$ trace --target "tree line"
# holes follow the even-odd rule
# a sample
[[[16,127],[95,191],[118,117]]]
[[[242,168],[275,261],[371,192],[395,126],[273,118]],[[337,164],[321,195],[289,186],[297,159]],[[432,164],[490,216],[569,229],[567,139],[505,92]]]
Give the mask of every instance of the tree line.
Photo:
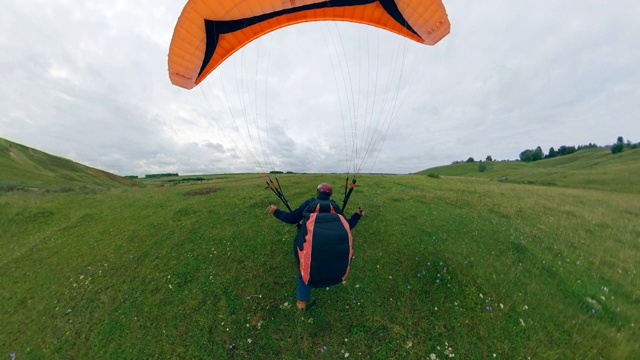
[[[590,143],[586,145],[572,146],[561,145],[556,151],[552,146],[546,155],[539,145],[535,150],[529,149],[522,151],[519,155],[519,159],[522,161],[529,162],[544,159],[567,155],[574,153],[577,151],[588,148],[599,148],[596,144]]]
[[[561,145],[556,151],[552,146],[547,154],[545,154],[539,145],[536,149],[528,149],[524,150],[519,154],[519,158],[521,161],[530,162],[554,157],[567,155],[583,149],[592,148],[599,148],[595,143],[590,143],[586,145],[570,146]],[[611,145],[611,152],[614,154],[621,152],[626,148],[632,149],[640,147],[640,143],[633,143],[629,140],[625,143],[623,137],[619,136],[615,144]]]
[[[557,150],[552,146],[546,154],[545,154],[541,147],[539,146],[534,149],[527,149],[520,152],[518,160],[528,162],[557,157],[571,154],[583,149],[594,148],[599,148],[599,146],[594,143],[590,143],[586,145],[573,146],[561,145]],[[640,147],[640,142],[636,143],[632,143],[629,139],[625,142],[623,137],[619,136],[613,145],[605,146],[604,147],[610,147],[612,153],[615,154],[623,151],[626,149],[634,149]],[[472,157],[469,157],[466,161],[453,161],[452,164],[465,163],[473,163],[477,161]],[[487,162],[498,161],[493,159],[491,155],[488,155],[484,161]],[[482,159],[478,162],[482,163]]]
[[[147,179],[152,178],[173,177],[176,177],[180,175],[177,173],[159,173],[157,174],[149,174],[145,175],[146,180]]]

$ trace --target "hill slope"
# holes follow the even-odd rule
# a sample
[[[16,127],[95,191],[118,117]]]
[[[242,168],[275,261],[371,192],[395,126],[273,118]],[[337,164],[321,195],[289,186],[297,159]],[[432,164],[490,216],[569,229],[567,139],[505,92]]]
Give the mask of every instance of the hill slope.
[[[435,174],[442,176],[454,176],[498,180],[504,179],[510,182],[603,190],[627,193],[640,193],[640,149],[629,149],[617,154],[612,154],[609,149],[603,148],[584,149],[569,155],[528,163],[517,161],[493,162],[483,162],[486,166],[486,171],[479,172],[479,163],[460,163],[427,169],[417,173],[422,175]]]
[[[89,186],[110,187],[126,185],[136,185],[136,182],[110,173],[83,165],[64,158],[48,154],[38,150],[0,138],[0,187],[42,188],[47,189],[63,187]]]

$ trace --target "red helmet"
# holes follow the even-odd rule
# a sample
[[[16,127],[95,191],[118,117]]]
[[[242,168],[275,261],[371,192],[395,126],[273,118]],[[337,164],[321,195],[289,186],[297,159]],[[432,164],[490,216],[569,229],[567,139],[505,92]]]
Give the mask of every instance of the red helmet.
[[[324,192],[329,194],[330,196],[332,193],[332,188],[330,184],[326,183],[320,183],[317,188],[317,192],[319,193]]]

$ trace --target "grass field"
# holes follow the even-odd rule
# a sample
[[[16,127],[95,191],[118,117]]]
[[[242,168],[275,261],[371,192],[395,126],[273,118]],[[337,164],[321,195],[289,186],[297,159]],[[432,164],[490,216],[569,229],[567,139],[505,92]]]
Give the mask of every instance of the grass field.
[[[349,207],[363,206],[367,213],[353,233],[355,257],[346,284],[312,291],[312,307],[304,314],[295,308],[295,263],[290,248],[295,229],[264,213],[267,203],[276,200],[256,175],[211,175],[204,181],[173,185],[160,179],[145,181],[139,187],[78,188],[69,192],[0,191],[0,352],[22,359],[63,358],[364,358],[559,359],[640,359],[640,279],[636,270],[640,260],[640,194],[636,191],[639,178],[622,177],[608,187],[587,188],[569,177],[555,186],[493,181],[493,177],[444,176],[440,179],[419,175],[361,175]],[[323,180],[337,184],[345,180],[341,175],[280,175],[287,197],[296,204],[313,195],[314,185]],[[631,162],[622,167],[632,173],[639,168]],[[526,169],[517,170],[526,179]]]

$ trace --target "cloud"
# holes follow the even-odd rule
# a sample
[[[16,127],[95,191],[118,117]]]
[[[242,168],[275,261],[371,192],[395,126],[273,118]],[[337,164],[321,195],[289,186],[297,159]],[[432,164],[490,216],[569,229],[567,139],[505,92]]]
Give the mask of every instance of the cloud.
[[[0,109],[0,136],[95,167],[123,175],[142,175],[155,172],[199,173],[277,170],[319,172],[351,172],[363,165],[363,171],[408,173],[468,158],[514,159],[526,148],[595,143],[601,145],[613,143],[618,136],[640,141],[640,49],[637,45],[639,3],[630,0],[613,2],[583,1],[577,8],[574,2],[494,1],[479,2],[444,1],[452,24],[451,34],[434,47],[412,43],[390,33],[360,25],[329,22],[304,24],[288,27],[264,36],[232,56],[196,89],[188,91],[170,85],[167,74],[167,52],[175,24],[184,4],[168,1],[107,2],[31,1],[8,0],[0,15],[0,61]]]

